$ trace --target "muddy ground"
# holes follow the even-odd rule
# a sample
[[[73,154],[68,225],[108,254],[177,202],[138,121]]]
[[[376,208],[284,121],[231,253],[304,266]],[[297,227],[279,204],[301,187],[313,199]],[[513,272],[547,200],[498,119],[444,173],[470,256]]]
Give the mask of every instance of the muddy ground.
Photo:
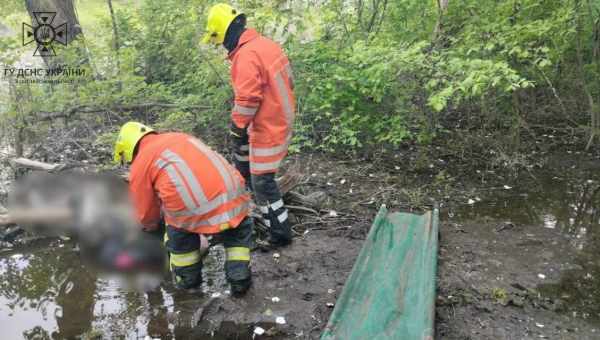
[[[100,277],[80,263],[75,244],[64,240],[49,239],[27,242],[23,235],[8,240],[0,253],[0,324],[7,338],[114,338],[143,339],[149,336],[161,338],[272,339],[316,339],[323,329],[380,205],[385,203],[390,210],[421,211],[436,200],[442,206],[440,238],[436,319],[436,339],[600,339],[600,263],[596,258],[599,236],[599,196],[593,197],[595,188],[600,187],[600,158],[598,153],[579,153],[569,150],[555,151],[537,159],[543,160],[519,170],[505,171],[497,168],[454,166],[451,157],[424,155],[418,147],[408,147],[400,153],[333,158],[318,154],[289,157],[286,167],[301,170],[306,176],[297,190],[306,193],[322,191],[326,198],[320,216],[299,216],[295,227],[297,237],[293,245],[274,252],[254,251],[253,256],[254,285],[246,297],[238,299],[229,296],[222,271],[222,248],[213,248],[205,264],[204,293],[176,292],[166,280],[158,290],[148,293],[126,292],[116,279]],[[263,328],[265,335],[253,336],[256,327]]]

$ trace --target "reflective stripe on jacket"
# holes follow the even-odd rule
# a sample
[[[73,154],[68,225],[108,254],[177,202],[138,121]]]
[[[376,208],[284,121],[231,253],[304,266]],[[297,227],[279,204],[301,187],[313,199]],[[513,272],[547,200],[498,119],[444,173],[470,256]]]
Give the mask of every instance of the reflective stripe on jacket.
[[[198,139],[182,133],[149,134],[141,140],[138,153],[131,167],[130,178],[130,192],[140,222],[148,229],[153,229],[160,218],[161,210],[168,225],[203,234],[210,234],[237,227],[249,211],[249,197],[242,177],[222,156],[212,150]]]
[[[287,153],[288,146],[292,136],[292,130],[295,113],[295,98],[293,92],[293,76],[291,67],[288,59],[278,44],[260,35],[254,29],[247,29],[241,36],[237,48],[230,53],[229,57],[232,62],[231,75],[235,96],[235,104],[232,111],[232,119],[238,127],[248,127],[250,147],[249,157],[251,172],[257,174],[276,172],[281,162]]]

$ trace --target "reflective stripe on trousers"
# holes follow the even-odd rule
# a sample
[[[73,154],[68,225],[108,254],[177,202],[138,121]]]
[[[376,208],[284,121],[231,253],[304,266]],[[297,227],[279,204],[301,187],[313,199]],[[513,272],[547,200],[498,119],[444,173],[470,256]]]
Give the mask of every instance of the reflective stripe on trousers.
[[[224,249],[226,250],[226,261],[250,261],[250,249],[246,247],[232,247]]]
[[[269,208],[271,208],[271,211],[277,216],[277,220],[281,223],[285,223],[288,218],[288,211],[284,207],[284,203],[282,199],[280,199],[273,203],[270,203],[265,206],[258,206],[263,216],[263,223],[270,228],[271,224],[269,218],[269,212],[270,214]],[[276,212],[280,209],[279,213]]]

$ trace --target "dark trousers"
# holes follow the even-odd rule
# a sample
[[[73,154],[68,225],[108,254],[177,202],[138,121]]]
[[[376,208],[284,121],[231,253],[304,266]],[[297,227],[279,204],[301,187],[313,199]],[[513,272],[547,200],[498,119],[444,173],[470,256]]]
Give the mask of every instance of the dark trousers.
[[[251,188],[254,193],[256,203],[261,212],[262,218],[262,222],[269,228],[270,232],[271,242],[277,244],[286,244],[290,242],[292,238],[291,227],[288,218],[288,212],[284,205],[281,192],[275,178],[275,173],[270,173],[258,175],[251,174],[250,169],[248,136],[245,135],[240,138],[234,138],[233,141],[234,164],[246,181],[246,185]]]
[[[169,253],[171,270],[173,274],[176,286],[183,289],[197,288],[202,284],[202,255],[200,252],[200,234],[189,232],[185,230],[167,226],[165,236],[165,244],[166,248]],[[250,251],[252,231],[252,220],[246,217],[238,227],[222,231],[219,235],[223,243],[226,252],[225,271],[228,282],[232,284],[247,283],[251,280],[250,270],[249,266],[250,260]]]

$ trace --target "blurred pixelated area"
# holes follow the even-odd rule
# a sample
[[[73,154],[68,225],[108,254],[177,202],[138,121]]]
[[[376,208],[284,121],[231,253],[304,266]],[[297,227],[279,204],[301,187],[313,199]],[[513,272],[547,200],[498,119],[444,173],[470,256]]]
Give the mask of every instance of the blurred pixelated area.
[[[165,255],[159,233],[155,235],[144,233],[135,221],[133,210],[129,200],[126,182],[118,175],[75,172],[66,171],[58,173],[34,172],[27,174],[15,182],[9,195],[8,204],[9,217],[12,222],[35,234],[54,236],[67,236],[77,241],[83,258],[86,263],[106,272],[131,274],[146,273],[160,273],[164,268]]]

